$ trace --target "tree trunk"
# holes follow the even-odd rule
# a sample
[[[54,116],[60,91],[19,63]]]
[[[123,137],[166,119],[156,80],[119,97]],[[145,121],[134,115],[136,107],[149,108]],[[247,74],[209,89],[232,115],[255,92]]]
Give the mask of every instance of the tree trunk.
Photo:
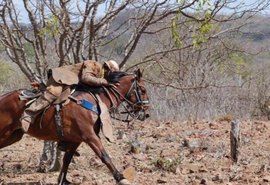
[[[57,147],[57,142],[47,141],[45,141],[44,144],[43,148],[43,152],[40,158],[40,162],[39,162],[37,171],[40,172],[55,171],[59,171],[61,166],[60,160],[61,156],[61,152]]]
[[[240,121],[238,120],[234,120],[236,121],[232,121],[231,124],[230,138],[231,148],[231,160],[234,162],[232,163],[237,163],[239,155],[240,139]]]

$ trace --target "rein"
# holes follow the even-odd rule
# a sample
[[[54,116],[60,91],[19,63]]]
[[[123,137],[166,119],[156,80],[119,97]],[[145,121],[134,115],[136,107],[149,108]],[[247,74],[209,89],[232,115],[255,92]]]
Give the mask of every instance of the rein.
[[[121,102],[120,105],[122,105],[124,107],[125,111],[119,112],[117,113],[121,114],[127,114],[127,115],[126,119],[121,119],[114,116],[111,116],[112,118],[117,120],[120,121],[129,123],[138,118],[139,114],[138,116],[129,110],[127,106],[123,103],[125,102],[129,105],[133,105],[134,104],[127,99],[121,94],[119,92],[116,88],[112,88],[111,91],[114,95],[116,97],[119,99],[121,99],[118,97],[120,97],[125,101],[119,101]],[[116,112],[118,112],[115,110],[117,110],[116,108],[112,107],[115,113]],[[129,120],[129,115],[132,118],[130,119]]]

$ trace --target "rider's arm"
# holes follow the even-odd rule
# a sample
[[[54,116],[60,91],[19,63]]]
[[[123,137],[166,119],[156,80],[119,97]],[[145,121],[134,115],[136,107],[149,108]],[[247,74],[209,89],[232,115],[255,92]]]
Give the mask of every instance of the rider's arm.
[[[101,76],[101,68],[100,64],[99,64],[95,62],[87,62],[89,63],[84,63],[82,67],[81,80],[81,82],[88,85],[97,86],[105,85],[105,86],[109,85],[108,81],[106,79],[102,78],[100,78]]]
[[[98,78],[89,73],[85,73],[87,74],[82,75],[81,81],[85,84],[94,86],[109,85],[108,81],[107,80],[102,78]]]

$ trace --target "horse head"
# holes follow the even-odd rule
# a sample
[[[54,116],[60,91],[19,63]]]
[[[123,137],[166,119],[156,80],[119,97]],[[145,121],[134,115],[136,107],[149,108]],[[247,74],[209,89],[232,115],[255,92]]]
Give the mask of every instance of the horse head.
[[[120,84],[114,88],[113,87],[114,91],[118,94],[119,98],[118,98],[120,102],[126,102],[127,104],[127,108],[126,106],[127,111],[133,118],[137,118],[142,121],[149,117],[149,113],[147,112],[149,107],[149,99],[145,85],[145,81],[142,77],[142,73],[140,69],[138,69],[138,70],[131,74],[126,73],[122,72],[117,72],[113,73],[110,79],[111,82],[117,82]]]

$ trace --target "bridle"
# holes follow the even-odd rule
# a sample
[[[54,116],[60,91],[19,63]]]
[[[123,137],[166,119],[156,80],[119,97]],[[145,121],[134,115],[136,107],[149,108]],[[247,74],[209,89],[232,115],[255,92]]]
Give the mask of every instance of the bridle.
[[[149,100],[142,100],[142,94],[141,89],[143,86],[139,84],[139,82],[136,76],[135,77],[128,91],[125,95],[121,94],[118,90],[117,87],[113,86],[109,89],[119,102],[121,102],[120,104],[124,107],[125,111],[121,112],[118,111],[118,110],[114,104],[113,102],[112,105],[113,105],[110,109],[111,114],[112,113],[125,114],[127,115],[126,119],[120,119],[114,116],[111,117],[114,118],[114,119],[129,123],[134,120],[137,119],[144,114],[144,112],[149,105]],[[136,103],[132,102],[129,100],[132,95],[133,92],[136,98]],[[126,106],[124,103],[124,102],[127,104]],[[112,98],[110,98],[112,102]]]
[[[137,78],[135,78],[130,88],[129,89],[129,90],[125,96],[125,101],[129,99],[131,95],[132,91],[133,90],[136,97],[136,103],[132,103],[131,101],[131,103],[133,107],[137,107],[137,106],[141,108],[141,109],[145,108],[143,107],[149,104],[149,100],[142,100],[141,95],[142,91],[141,93],[141,87],[144,87],[140,85],[139,84]]]

